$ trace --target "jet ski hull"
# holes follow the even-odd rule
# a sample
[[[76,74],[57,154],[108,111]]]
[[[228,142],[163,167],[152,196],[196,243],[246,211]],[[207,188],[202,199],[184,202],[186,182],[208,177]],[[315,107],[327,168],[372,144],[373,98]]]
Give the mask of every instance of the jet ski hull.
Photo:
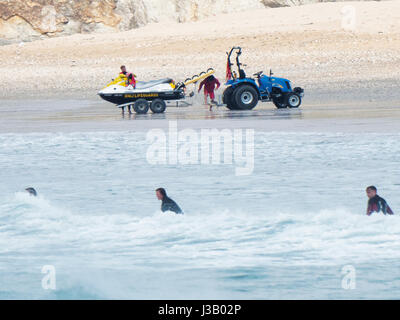
[[[132,102],[133,103],[139,99],[144,99],[148,101],[152,101],[156,99],[169,100],[175,100],[182,99],[186,96],[182,90],[172,90],[174,91],[156,92],[136,92],[114,93],[104,93],[100,92],[99,95],[101,98],[109,102],[119,105],[128,103]]]

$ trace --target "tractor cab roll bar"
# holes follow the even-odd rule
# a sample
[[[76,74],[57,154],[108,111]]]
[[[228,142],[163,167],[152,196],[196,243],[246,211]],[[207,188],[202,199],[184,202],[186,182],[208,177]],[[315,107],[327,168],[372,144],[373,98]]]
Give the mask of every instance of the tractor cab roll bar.
[[[244,70],[240,67],[244,64],[240,63],[240,62],[239,58],[242,53],[242,51],[241,47],[234,47],[228,52],[230,53],[226,52],[226,53],[228,57],[227,60],[228,67],[231,71],[231,67],[233,66],[233,63],[231,63],[231,57],[232,53],[236,50],[236,63],[238,70],[239,78],[242,79],[246,77]],[[233,74],[235,73],[233,72],[232,72]]]

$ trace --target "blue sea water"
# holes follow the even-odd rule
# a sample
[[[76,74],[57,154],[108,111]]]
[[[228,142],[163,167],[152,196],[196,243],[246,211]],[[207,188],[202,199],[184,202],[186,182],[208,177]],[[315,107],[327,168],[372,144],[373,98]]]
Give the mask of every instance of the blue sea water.
[[[254,172],[246,176],[235,176],[235,164],[205,165],[150,165],[146,159],[146,132],[120,132],[1,134],[0,140],[0,298],[43,299],[190,299],[198,298],[221,299],[292,299],[315,298],[319,299],[400,298],[400,216],[365,216],[367,199],[364,188],[374,183],[395,212],[400,212],[400,134],[261,132],[255,133]],[[170,196],[186,211],[183,216],[160,212],[154,189],[165,186]],[[56,290],[42,288],[44,275],[41,271],[46,264],[55,267]],[[355,271],[355,289],[343,288],[343,266],[352,266]],[[39,196],[35,199],[22,191],[31,185],[37,189]]]

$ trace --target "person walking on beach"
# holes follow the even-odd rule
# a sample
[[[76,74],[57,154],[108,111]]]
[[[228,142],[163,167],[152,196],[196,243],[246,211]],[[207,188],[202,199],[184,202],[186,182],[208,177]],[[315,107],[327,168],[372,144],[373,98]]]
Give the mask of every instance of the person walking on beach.
[[[220,86],[220,84],[219,80],[212,75],[210,75],[200,83],[200,86],[198,91],[199,93],[204,85],[204,104],[207,105],[207,99],[210,95],[211,103],[218,104],[215,100],[215,95],[214,90],[218,90]],[[210,105],[210,110],[212,109],[212,105]]]
[[[120,74],[122,74],[126,76],[127,77],[127,81],[126,85],[132,85],[133,88],[137,87],[136,86],[136,81],[135,77],[137,77],[132,73],[127,72],[125,64],[120,67],[121,71]]]
[[[395,214],[393,212],[387,203],[384,199],[377,195],[377,188],[374,186],[370,186],[366,188],[366,192],[369,199],[368,201],[367,214],[369,217],[372,213],[376,212],[377,213],[382,212],[385,216],[386,214],[391,215]]]
[[[160,188],[156,189],[156,195],[158,199],[162,201],[161,208],[162,212],[171,211],[176,213],[177,214],[183,214],[183,212],[179,206],[177,205],[175,201],[168,197],[165,189],[163,188]]]

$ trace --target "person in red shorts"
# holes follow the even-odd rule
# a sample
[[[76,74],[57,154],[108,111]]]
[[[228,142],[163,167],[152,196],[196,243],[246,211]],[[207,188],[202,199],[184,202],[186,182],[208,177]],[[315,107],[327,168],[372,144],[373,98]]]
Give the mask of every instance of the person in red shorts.
[[[207,105],[207,97],[210,96],[211,102],[216,104],[214,90],[218,90],[220,86],[220,83],[217,78],[216,78],[212,75],[210,75],[200,83],[200,86],[198,91],[199,93],[204,85],[204,97],[205,105]],[[212,107],[213,106],[210,106],[210,111]]]

